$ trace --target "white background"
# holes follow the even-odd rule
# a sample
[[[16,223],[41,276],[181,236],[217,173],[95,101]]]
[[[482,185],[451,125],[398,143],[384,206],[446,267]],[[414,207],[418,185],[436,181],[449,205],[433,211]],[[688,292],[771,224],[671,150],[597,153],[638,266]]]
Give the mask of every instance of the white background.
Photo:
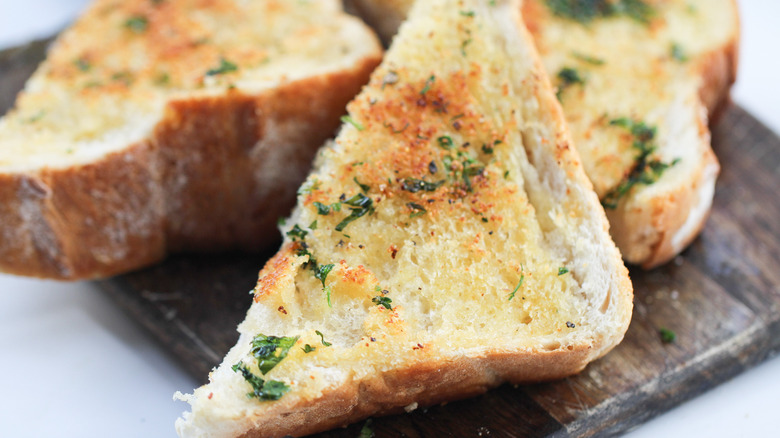
[[[173,423],[187,405],[172,401],[174,391],[190,392],[197,383],[138,325],[124,314],[91,283],[60,283],[25,279],[0,275],[0,436],[13,437],[166,437],[175,435]],[[770,436],[778,432],[780,381],[780,358],[774,358],[631,432],[629,437],[747,437]],[[743,27],[739,79],[733,91],[733,99],[776,131],[780,133],[780,0],[742,0],[741,5]],[[84,0],[0,0],[0,49],[52,34],[67,24],[88,1]]]

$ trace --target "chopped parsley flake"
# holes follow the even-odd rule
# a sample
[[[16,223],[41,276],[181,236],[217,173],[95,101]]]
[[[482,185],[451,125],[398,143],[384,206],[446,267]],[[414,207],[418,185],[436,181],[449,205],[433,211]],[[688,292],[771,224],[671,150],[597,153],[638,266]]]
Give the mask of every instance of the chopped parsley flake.
[[[319,336],[320,336],[322,345],[327,347],[332,345],[331,343],[324,340],[324,335],[318,330],[314,332]]]
[[[559,101],[561,100],[561,96],[565,89],[572,85],[577,84],[584,85],[585,81],[577,70],[573,68],[568,67],[564,67],[558,72],[557,77],[560,82],[556,95]]]
[[[682,63],[688,61],[688,57],[685,53],[682,47],[677,43],[672,43],[670,49],[670,53],[673,59],[677,61]]]
[[[468,38],[461,43],[461,48],[460,48],[462,56],[467,56],[466,49],[467,46],[472,43],[473,39],[472,38]]]
[[[677,337],[675,332],[669,329],[665,328],[661,328],[660,330],[659,328],[659,334],[663,343],[673,343],[676,341],[676,337]]]
[[[321,281],[323,287],[325,287],[325,282],[328,275],[331,272],[335,265],[333,264],[329,264],[325,265],[322,265],[315,269],[314,277]]]
[[[391,311],[392,307],[391,305],[392,301],[389,297],[383,296],[375,296],[371,301],[377,305],[382,306]]]
[[[564,266],[558,268],[558,276],[560,276],[570,272],[568,268]]]
[[[224,58],[220,58],[220,64],[218,67],[208,70],[205,75],[208,76],[212,76],[224,74],[234,72],[238,70],[238,66],[235,64],[229,61]]]
[[[523,283],[524,279],[524,274],[521,274],[519,281],[517,285],[511,293],[509,294],[508,299],[510,301],[514,298],[516,293],[519,289]]]
[[[306,194],[310,194],[313,190],[318,190],[320,186],[320,181],[314,179],[312,180],[308,180],[303,183],[296,193],[299,195]]]
[[[304,240],[308,232],[300,227],[299,225],[295,224],[291,230],[286,233],[286,235],[292,239],[294,241],[296,241],[296,239]]]
[[[316,350],[316,347],[314,347],[309,344],[305,344],[302,348],[303,352],[308,354],[309,353]]]
[[[440,147],[447,150],[451,149],[454,145],[454,143],[451,137],[447,136],[441,136],[437,138],[437,141]]]
[[[358,131],[362,131],[366,128],[363,125],[354,120],[351,116],[347,115],[343,115],[340,120],[345,123],[348,123],[355,127]]]
[[[428,182],[420,179],[412,178],[404,178],[402,181],[402,189],[411,193],[415,193],[421,190],[427,191],[431,192],[436,190],[447,181],[445,180],[441,180],[437,182]]]
[[[579,60],[596,66],[605,64],[605,61],[602,59],[586,55],[575,51],[571,53],[573,57]]]
[[[82,72],[86,72],[90,70],[91,66],[90,62],[86,59],[82,57],[83,58],[79,58],[74,61],[74,65]]]
[[[247,393],[247,397],[267,401],[280,399],[290,389],[288,385],[283,382],[277,381],[266,381],[260,377],[251,372],[246,365],[240,362],[232,366],[232,370],[241,374],[244,378],[251,386],[254,391]]]
[[[251,344],[252,346],[250,352],[257,360],[259,370],[262,374],[266,374],[288,355],[289,350],[295,343],[299,337],[285,337],[267,336],[259,334],[253,338]]]
[[[128,19],[124,22],[124,26],[130,30],[136,33],[142,33],[146,31],[148,26],[148,19],[143,16],[135,16]]]
[[[425,95],[430,89],[434,83],[436,79],[434,75],[431,75],[426,81],[424,86],[422,90],[420,91],[420,95]]]
[[[367,419],[362,427],[358,436],[358,438],[374,438],[375,436],[372,426],[373,422],[372,419]]]
[[[320,215],[328,215],[330,212],[331,208],[327,205],[321,203],[317,201],[314,201],[313,204],[317,209],[317,213]]]
[[[657,181],[665,170],[678,163],[680,159],[676,159],[669,163],[664,163],[657,159],[649,158],[655,150],[655,145],[652,143],[656,134],[656,128],[648,126],[643,122],[639,122],[626,118],[619,118],[611,121],[610,125],[622,127],[629,130],[634,137],[632,146],[639,151],[634,166],[624,179],[615,187],[603,196],[601,202],[604,207],[610,209],[617,208],[619,200],[628,193],[636,185],[641,184],[648,185]]]
[[[475,16],[475,12],[471,10],[469,11],[460,11],[460,15],[468,17],[473,17]]]
[[[484,172],[484,167],[478,166],[474,166],[472,167],[464,167],[462,174],[462,178],[468,192],[472,192],[473,190],[472,184],[470,178],[470,177],[475,176],[482,175]]]
[[[365,215],[365,214],[373,212],[373,201],[368,197],[360,193],[359,193],[342,203],[350,207],[351,211],[350,215],[341,221],[335,228],[339,232],[343,231],[346,226],[353,221]]]
[[[366,185],[367,184],[362,184],[358,181],[357,177],[354,177],[353,180],[361,189],[364,193],[366,193],[370,190],[370,186]]]
[[[412,211],[411,215],[410,213],[410,218],[412,218],[424,215],[427,211],[424,207],[418,204],[411,202],[406,204]]]

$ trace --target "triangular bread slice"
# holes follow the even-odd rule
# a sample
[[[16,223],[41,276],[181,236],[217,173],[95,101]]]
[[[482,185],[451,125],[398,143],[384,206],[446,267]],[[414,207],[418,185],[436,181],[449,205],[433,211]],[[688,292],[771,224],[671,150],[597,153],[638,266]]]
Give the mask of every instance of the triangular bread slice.
[[[300,189],[297,208],[283,227],[287,240],[262,271],[246,319],[239,325],[240,339],[210,376],[210,383],[181,398],[193,405],[176,424],[179,435],[187,437],[224,436],[277,437],[312,433],[365,418],[478,394],[503,382],[529,382],[560,378],[577,372],[620,342],[627,328],[632,310],[632,288],[620,255],[609,236],[606,219],[568,136],[561,109],[521,21],[517,1],[426,0],[418,2],[368,86],[350,105],[346,123],[334,142],[321,149],[313,172]]]
[[[344,13],[338,0],[298,1],[275,0],[249,1],[227,0],[200,1],[96,0],[78,21],[55,42],[47,57],[19,96],[15,108],[0,121],[0,271],[22,275],[67,279],[109,276],[159,261],[167,252],[185,250],[221,250],[239,248],[255,250],[275,241],[276,220],[294,205],[295,189],[306,176],[316,149],[336,132],[347,103],[357,94],[381,58],[382,50],[373,32],[358,19]]]
[[[703,226],[711,206],[719,166],[711,148],[708,123],[728,101],[730,85],[735,81],[739,36],[738,10],[735,0],[654,0],[583,2],[536,0],[524,0],[523,15],[548,73],[555,85],[585,169],[606,209],[613,237],[626,260],[650,268],[666,262],[680,252],[696,237]],[[387,41],[391,38],[414,0],[353,0],[361,13]]]

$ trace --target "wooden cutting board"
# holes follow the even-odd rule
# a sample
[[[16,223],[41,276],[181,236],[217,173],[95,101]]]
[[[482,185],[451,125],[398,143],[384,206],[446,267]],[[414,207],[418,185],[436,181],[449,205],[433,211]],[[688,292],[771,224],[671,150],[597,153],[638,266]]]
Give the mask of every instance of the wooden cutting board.
[[[652,271],[630,270],[635,290],[634,318],[623,342],[615,350],[574,377],[550,383],[516,387],[505,385],[476,398],[418,410],[410,414],[374,419],[373,427],[377,437],[481,437],[607,436],[620,434],[758,363],[780,351],[780,139],[741,108],[733,106],[727,110],[713,132],[714,148],[724,168],[718,181],[712,214],[700,237],[674,262]],[[259,269],[270,254],[250,255],[228,254],[213,256],[176,256],[155,267],[98,283],[110,297],[152,333],[189,373],[202,381],[237,339],[236,326],[244,317]],[[9,107],[15,94],[42,57],[45,41],[0,54],[0,114]],[[323,437],[356,437],[363,423],[319,435]],[[675,343],[663,343],[658,331],[663,327],[677,334]]]

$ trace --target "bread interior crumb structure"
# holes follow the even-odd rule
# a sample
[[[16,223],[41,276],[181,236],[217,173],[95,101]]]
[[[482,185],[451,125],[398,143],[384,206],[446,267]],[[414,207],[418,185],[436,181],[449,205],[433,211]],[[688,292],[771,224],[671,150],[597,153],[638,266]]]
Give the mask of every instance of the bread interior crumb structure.
[[[299,191],[298,206],[280,230],[287,236],[281,250],[263,269],[238,342],[210,377],[211,383],[184,397],[193,407],[176,425],[181,436],[231,435],[264,436],[310,433],[376,414],[468,396],[505,381],[524,382],[557,378],[576,372],[614,346],[623,336],[631,314],[631,287],[620,256],[607,234],[606,220],[570,142],[554,95],[520,21],[517,1],[419,1],[367,88],[349,105],[349,115],[337,139],[320,150],[314,170]],[[272,369],[261,371],[252,349],[258,335],[292,338],[294,343]],[[288,388],[276,401],[258,401],[240,366],[268,382],[280,382]]]

